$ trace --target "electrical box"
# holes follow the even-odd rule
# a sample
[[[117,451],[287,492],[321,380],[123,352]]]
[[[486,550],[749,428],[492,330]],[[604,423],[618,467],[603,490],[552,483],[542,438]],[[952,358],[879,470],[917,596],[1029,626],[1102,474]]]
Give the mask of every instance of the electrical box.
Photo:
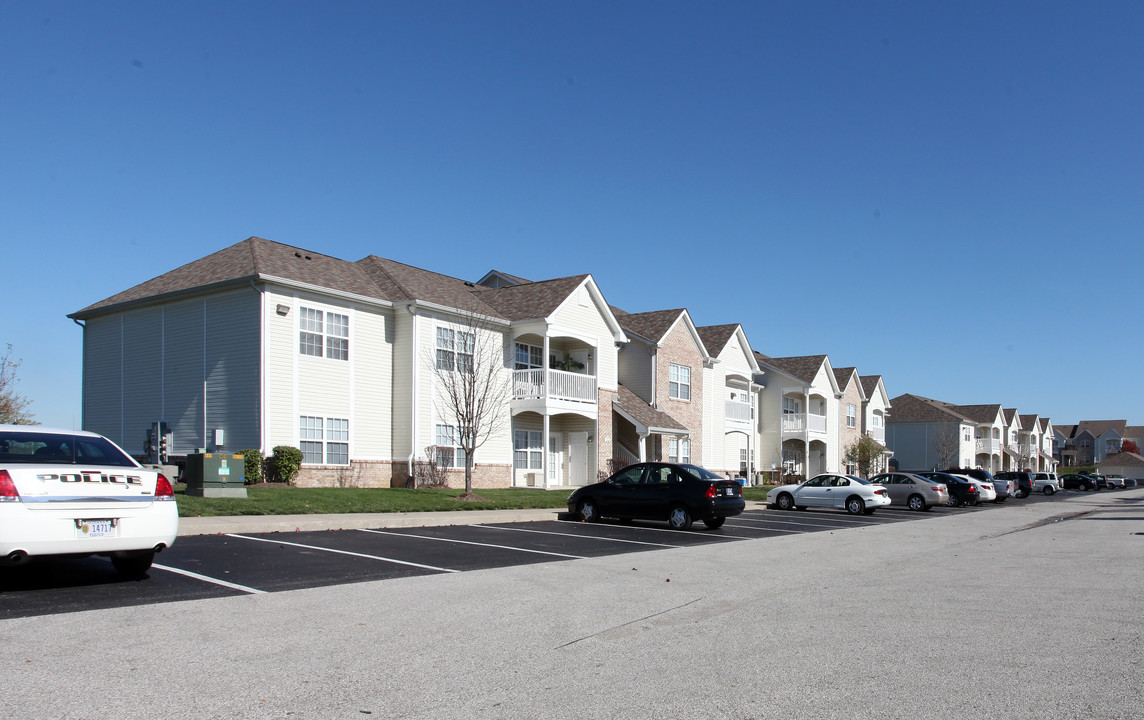
[[[186,465],[184,471],[186,486],[186,495],[205,497],[247,497],[244,475],[244,459],[242,455],[213,453],[194,453],[186,456]]]

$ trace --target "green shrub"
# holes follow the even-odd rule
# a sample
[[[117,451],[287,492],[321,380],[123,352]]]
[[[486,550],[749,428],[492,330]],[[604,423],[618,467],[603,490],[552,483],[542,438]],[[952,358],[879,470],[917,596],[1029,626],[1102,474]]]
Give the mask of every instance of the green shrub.
[[[256,449],[239,450],[237,454],[242,455],[244,459],[244,472],[245,484],[249,485],[256,484],[263,482],[263,457],[261,451]]]
[[[299,472],[303,454],[300,449],[290,446],[274,446],[273,454],[268,460],[266,464],[267,475],[269,480],[293,484]]]

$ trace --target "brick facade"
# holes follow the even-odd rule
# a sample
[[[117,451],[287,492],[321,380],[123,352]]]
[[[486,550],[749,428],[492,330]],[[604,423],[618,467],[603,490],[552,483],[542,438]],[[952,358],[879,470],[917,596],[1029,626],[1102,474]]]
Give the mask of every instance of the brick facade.
[[[668,414],[690,431],[690,461],[695,464],[703,465],[703,406],[704,390],[702,382],[703,376],[703,356],[686,324],[681,321],[666,335],[656,355],[656,397],[659,409]],[[685,400],[670,397],[670,367],[674,364],[690,368],[690,399]],[[668,438],[662,438],[662,460],[668,460]]]

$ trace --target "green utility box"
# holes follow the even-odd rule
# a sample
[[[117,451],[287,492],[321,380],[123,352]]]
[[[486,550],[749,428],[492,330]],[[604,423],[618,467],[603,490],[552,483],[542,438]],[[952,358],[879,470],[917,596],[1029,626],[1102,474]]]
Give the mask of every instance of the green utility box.
[[[184,476],[186,484],[186,495],[205,497],[247,497],[244,476],[244,459],[241,454],[195,453],[187,455]]]

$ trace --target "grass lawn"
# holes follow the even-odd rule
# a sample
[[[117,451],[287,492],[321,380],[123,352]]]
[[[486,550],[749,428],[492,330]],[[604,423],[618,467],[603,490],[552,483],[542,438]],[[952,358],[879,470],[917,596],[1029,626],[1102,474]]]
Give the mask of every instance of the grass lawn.
[[[464,502],[456,499],[464,490],[458,489],[338,488],[300,488],[285,486],[252,486],[247,488],[248,498],[207,498],[185,495],[185,486],[175,485],[175,491],[180,517],[211,516],[370,513],[545,508],[564,508],[570,491],[566,489],[552,491],[518,488],[476,490],[475,494],[485,498],[486,502]],[[744,499],[763,501],[768,487],[744,488]]]

